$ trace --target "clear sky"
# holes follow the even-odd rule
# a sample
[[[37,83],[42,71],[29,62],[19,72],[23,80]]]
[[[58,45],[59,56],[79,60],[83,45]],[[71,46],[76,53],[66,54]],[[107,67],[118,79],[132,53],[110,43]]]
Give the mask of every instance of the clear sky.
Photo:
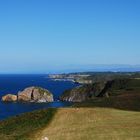
[[[61,70],[68,66],[100,64],[131,64],[133,65],[140,64],[140,0],[0,0],[0,73],[43,73],[49,71],[54,71],[57,69]]]

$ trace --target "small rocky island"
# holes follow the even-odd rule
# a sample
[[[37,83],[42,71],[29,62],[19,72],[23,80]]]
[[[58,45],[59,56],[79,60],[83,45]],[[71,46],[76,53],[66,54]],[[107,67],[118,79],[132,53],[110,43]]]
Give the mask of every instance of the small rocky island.
[[[29,87],[27,88],[22,91],[21,91],[16,95],[12,94],[8,94],[2,97],[2,101],[7,102],[13,102],[17,101],[22,102],[39,102],[37,103],[46,102],[52,102],[54,101],[53,96],[53,94],[49,91],[46,89],[39,87]]]

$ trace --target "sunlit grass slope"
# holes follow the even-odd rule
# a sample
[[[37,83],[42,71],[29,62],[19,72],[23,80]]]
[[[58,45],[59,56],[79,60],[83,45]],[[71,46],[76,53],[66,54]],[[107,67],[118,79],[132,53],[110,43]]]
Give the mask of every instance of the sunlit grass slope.
[[[11,118],[7,120],[0,122],[0,140],[42,140],[47,137],[51,140],[139,140],[140,138],[140,95],[136,93],[132,94],[127,93],[129,94],[121,95],[117,97],[98,99],[93,101],[89,101],[84,103],[76,104],[71,108],[49,109],[31,112],[20,116]]]
[[[75,104],[73,108],[67,108],[59,109],[56,113],[53,119],[53,120],[48,127],[36,134],[34,138],[35,140],[39,140],[42,138],[48,137],[51,140],[139,140],[140,138],[140,94],[138,93],[129,93],[128,91],[128,94],[124,93],[124,95],[120,95],[116,97],[97,99],[93,101],[83,102],[85,103],[79,103]]]
[[[139,140],[140,138],[140,112],[126,111],[113,109],[105,108],[73,108],[69,109],[59,109],[50,125],[43,130],[36,134],[34,138],[36,140],[41,140],[41,138],[43,138],[47,137],[51,140]]]
[[[33,136],[37,131],[42,129],[46,127],[51,121],[52,120],[55,113],[56,113],[56,109],[46,109],[48,110],[33,111],[35,112],[28,113],[15,117],[13,117],[4,121],[1,121],[0,124],[0,140],[28,140],[30,136]]]

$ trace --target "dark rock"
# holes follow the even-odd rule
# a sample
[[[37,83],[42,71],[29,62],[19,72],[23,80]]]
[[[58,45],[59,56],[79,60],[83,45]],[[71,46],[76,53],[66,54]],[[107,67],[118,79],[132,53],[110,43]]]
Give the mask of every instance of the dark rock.
[[[107,83],[96,83],[92,84],[89,84],[80,86],[70,90],[65,91],[62,95],[61,94],[60,100],[65,101],[76,102],[80,102],[92,99],[99,96],[105,88],[106,84]]]

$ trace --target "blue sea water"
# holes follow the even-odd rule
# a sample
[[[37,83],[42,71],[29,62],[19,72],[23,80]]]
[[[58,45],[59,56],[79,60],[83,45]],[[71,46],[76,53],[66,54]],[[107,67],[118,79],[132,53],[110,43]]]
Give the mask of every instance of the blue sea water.
[[[71,104],[67,102],[63,102],[57,101],[59,97],[62,93],[64,90],[73,88],[74,87],[78,86],[79,85],[69,81],[54,81],[49,78],[48,75],[0,75],[0,100],[1,98],[2,96],[9,93],[16,94],[20,91],[21,91],[25,88],[32,86],[39,86],[47,89],[53,93],[55,101],[51,103],[8,103],[2,102],[0,101],[0,120],[5,119],[12,116],[18,115],[22,113],[29,112],[34,110],[46,108],[51,107],[66,107],[71,105]]]

